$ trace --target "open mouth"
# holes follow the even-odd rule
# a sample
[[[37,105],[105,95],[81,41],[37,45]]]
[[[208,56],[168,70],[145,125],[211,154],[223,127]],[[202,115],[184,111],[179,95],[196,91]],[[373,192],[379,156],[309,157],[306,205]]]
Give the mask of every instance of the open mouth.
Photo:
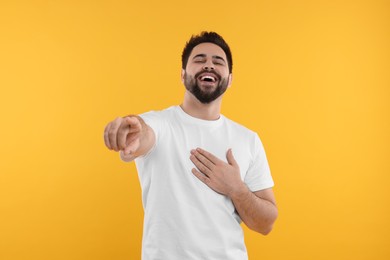
[[[216,82],[216,78],[212,76],[207,76],[209,75],[200,77],[201,82],[202,81],[211,82]]]
[[[199,76],[197,77],[199,81],[206,83],[217,83],[215,82],[219,81],[219,76],[214,73],[210,72],[202,72],[204,73],[199,73]]]

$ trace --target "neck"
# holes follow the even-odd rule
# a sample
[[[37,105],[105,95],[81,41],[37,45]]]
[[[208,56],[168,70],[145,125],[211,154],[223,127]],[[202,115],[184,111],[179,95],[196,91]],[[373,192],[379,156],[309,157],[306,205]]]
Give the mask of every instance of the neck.
[[[208,104],[204,104],[200,102],[199,101],[199,100],[195,98],[192,93],[186,91],[184,96],[184,100],[182,104],[180,105],[183,110],[188,114],[196,118],[202,119],[205,120],[215,120],[219,119],[220,115],[221,106],[222,100],[222,96],[212,102]]]

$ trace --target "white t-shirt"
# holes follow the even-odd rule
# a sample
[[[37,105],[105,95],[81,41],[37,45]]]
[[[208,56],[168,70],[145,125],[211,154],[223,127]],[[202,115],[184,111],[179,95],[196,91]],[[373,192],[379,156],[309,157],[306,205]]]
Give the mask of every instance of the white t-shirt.
[[[142,256],[142,260],[243,260],[248,258],[241,226],[241,220],[229,198],[214,191],[198,179],[190,170],[195,167],[190,158],[190,151],[198,147],[210,152],[227,163],[226,154],[228,149],[232,147],[233,154],[240,167],[241,178],[252,192],[272,187],[274,185],[261,141],[256,133],[232,121],[221,115],[219,119],[214,121],[201,120],[188,115],[178,106],[174,106],[158,112],[150,112],[140,115],[149,126],[154,130],[156,137],[156,144],[146,155],[135,160],[142,189],[142,196],[144,211],[144,222]]]

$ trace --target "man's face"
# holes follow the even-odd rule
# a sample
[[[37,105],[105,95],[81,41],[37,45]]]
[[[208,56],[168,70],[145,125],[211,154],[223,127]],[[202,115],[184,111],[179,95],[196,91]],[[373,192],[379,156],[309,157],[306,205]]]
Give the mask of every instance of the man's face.
[[[201,43],[193,48],[191,55],[189,57],[186,68],[182,73],[182,80],[187,90],[193,94],[201,103],[208,104],[220,97],[231,84],[231,74],[229,74],[229,68],[225,53],[219,46],[212,43]]]

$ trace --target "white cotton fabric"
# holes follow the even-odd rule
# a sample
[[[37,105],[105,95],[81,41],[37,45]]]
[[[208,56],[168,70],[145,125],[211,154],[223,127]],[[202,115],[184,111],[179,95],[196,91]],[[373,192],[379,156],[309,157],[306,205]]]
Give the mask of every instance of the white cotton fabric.
[[[261,141],[256,133],[232,121],[221,115],[219,119],[214,121],[201,120],[185,113],[180,106],[174,106],[158,112],[150,112],[140,115],[149,126],[154,130],[156,137],[155,145],[148,154],[135,160],[142,189],[142,196],[144,211],[144,223],[142,253],[142,260],[244,260],[248,259],[246,248],[244,242],[243,231],[240,225],[241,220],[229,198],[215,192],[193,175],[191,169],[195,167],[189,158],[191,149],[199,147],[212,153],[223,161],[227,162],[226,155],[228,149],[232,147],[233,154],[240,167],[241,178],[252,192],[272,187],[274,185]]]

